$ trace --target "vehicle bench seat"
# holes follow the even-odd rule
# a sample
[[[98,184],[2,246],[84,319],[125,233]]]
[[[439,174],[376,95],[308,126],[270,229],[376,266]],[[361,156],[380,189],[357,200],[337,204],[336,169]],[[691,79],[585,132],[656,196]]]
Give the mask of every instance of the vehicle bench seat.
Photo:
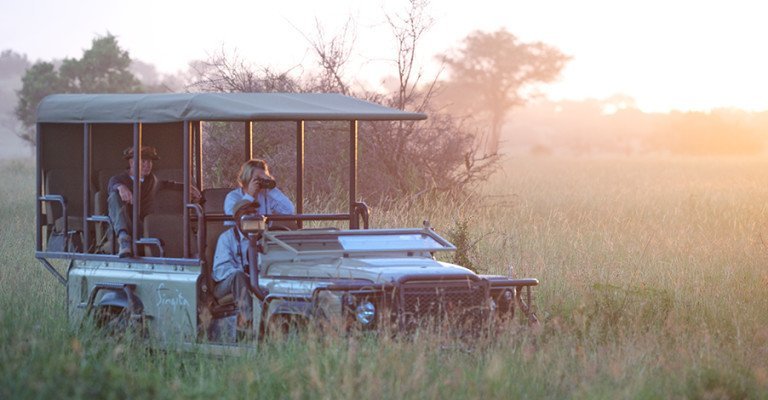
[[[53,169],[48,171],[44,175],[44,193],[47,195],[60,195],[65,199],[67,207],[67,228],[70,232],[75,231],[82,231],[83,227],[83,207],[82,170],[78,169]],[[44,205],[44,213],[46,220],[46,224],[52,228],[52,232],[64,232],[64,221],[62,208],[57,203],[46,202]]]
[[[234,188],[211,188],[203,190],[204,206],[205,215],[212,214],[223,214],[224,206],[224,201],[227,194]],[[218,238],[229,226],[225,225],[223,221],[206,221],[206,239],[205,260],[212,266],[215,249],[217,244]]]
[[[183,257],[183,190],[175,187],[168,187],[160,190],[156,193],[152,210],[143,220],[143,233],[144,237],[160,239],[163,243],[165,257],[178,258]],[[190,256],[195,257],[198,251],[196,238],[194,234],[190,234]],[[146,246],[145,254],[151,256],[160,256],[159,251],[153,246]]]

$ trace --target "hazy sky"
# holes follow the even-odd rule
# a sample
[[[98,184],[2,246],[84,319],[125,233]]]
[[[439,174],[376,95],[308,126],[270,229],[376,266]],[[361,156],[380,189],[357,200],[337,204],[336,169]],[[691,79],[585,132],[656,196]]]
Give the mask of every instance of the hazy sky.
[[[523,0],[481,0],[461,1],[433,1],[428,8],[436,23],[423,42],[422,59],[435,68],[433,55],[459,45],[462,38],[475,29],[490,31],[504,27],[524,41],[543,41],[574,57],[559,80],[544,90],[554,99],[606,98],[615,94],[632,95],[643,110],[656,111],[737,107],[755,110],[768,110],[768,53],[764,42],[768,37],[768,2],[757,0]],[[349,15],[358,20],[355,59],[347,75],[374,80],[391,70],[392,40],[383,15],[404,10],[406,1],[357,0],[211,1],[142,0],[122,1],[86,0],[66,1],[44,0],[0,0],[0,49],[10,49],[27,54],[32,61],[81,56],[94,37],[111,31],[132,57],[156,65],[161,72],[170,73],[186,69],[189,60],[201,59],[223,47],[256,64],[268,64],[280,68],[313,62],[300,31],[312,34],[316,17],[330,34],[338,30]]]

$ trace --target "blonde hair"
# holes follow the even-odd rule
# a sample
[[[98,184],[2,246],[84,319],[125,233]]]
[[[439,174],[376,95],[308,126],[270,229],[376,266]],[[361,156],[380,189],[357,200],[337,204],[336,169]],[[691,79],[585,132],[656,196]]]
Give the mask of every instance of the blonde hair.
[[[267,175],[270,175],[267,163],[264,159],[252,159],[247,161],[242,165],[238,174],[238,184],[242,187],[246,187],[250,182],[254,174],[254,169],[260,169],[264,171]]]

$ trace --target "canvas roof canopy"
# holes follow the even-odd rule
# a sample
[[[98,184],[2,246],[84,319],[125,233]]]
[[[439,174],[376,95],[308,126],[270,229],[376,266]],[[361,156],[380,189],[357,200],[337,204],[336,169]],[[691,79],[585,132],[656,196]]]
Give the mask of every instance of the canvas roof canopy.
[[[185,121],[270,121],[281,120],[285,121],[360,120],[426,120],[426,114],[407,112],[339,94],[323,93],[175,93],[171,94],[59,94],[48,96],[40,102],[37,112],[37,123],[163,123]]]

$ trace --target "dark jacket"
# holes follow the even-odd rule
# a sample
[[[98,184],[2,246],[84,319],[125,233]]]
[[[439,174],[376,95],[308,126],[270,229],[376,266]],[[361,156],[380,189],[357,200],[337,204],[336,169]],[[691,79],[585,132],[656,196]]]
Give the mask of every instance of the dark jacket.
[[[139,215],[142,219],[153,209],[153,205],[156,193],[163,185],[159,182],[154,174],[150,173],[145,177],[140,186],[141,200]],[[133,192],[133,181],[128,170],[124,172],[113,176],[108,181],[108,186],[109,193],[117,190],[117,186],[121,184],[126,186]]]

